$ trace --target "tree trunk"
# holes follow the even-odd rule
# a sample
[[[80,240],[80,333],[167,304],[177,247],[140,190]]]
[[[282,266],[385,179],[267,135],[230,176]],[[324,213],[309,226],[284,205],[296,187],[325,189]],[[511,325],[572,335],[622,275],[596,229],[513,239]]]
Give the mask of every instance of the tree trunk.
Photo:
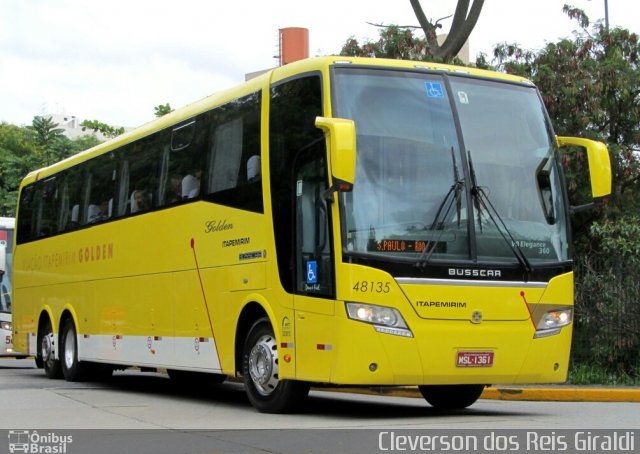
[[[443,60],[445,62],[450,62],[459,52],[464,45],[476,24],[483,6],[484,0],[474,0],[469,10],[470,0],[458,0],[451,27],[447,37],[441,46],[437,43],[436,32],[438,25],[431,23],[426,17],[419,0],[410,0],[411,5],[429,44],[429,51],[435,58]]]

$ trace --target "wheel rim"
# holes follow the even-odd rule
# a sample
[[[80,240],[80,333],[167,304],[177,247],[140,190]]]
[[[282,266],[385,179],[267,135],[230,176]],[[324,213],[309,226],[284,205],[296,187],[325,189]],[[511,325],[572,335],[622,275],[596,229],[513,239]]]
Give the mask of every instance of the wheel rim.
[[[50,361],[52,357],[53,348],[52,347],[52,340],[53,334],[49,333],[44,335],[42,339],[41,346],[41,350],[42,358],[45,363]]]
[[[259,338],[251,350],[249,357],[249,371],[251,379],[258,393],[264,396],[268,396],[274,391],[278,384],[278,374],[279,370],[278,363],[278,352],[275,337],[266,335]]]
[[[71,369],[73,367],[75,360],[75,347],[76,349],[74,332],[71,328],[67,333],[65,337],[64,350],[64,357],[65,365],[67,369]]]

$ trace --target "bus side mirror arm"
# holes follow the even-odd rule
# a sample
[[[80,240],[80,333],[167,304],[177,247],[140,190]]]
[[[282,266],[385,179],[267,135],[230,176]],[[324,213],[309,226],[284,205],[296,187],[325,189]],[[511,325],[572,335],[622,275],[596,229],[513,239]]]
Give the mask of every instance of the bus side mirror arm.
[[[324,199],[333,202],[333,192],[350,192],[353,188],[355,177],[356,155],[356,134],[354,121],[349,119],[317,117],[314,124],[324,132],[327,142],[328,165],[330,176],[330,185],[324,194]]]
[[[599,199],[595,201],[590,203],[575,206],[571,206],[569,207],[569,211],[570,215],[574,215],[581,212],[588,211],[597,207],[601,205],[602,203],[602,199]]]

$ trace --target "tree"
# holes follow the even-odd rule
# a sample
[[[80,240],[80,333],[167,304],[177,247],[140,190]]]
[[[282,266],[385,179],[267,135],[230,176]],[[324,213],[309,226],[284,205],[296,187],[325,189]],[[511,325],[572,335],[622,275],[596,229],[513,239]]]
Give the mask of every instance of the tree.
[[[32,124],[30,128],[35,134],[35,142],[45,158],[43,164],[48,165],[52,163],[52,149],[56,143],[64,138],[64,130],[57,127],[60,125],[54,122],[51,117],[35,116],[32,121]]]
[[[453,17],[452,25],[446,38],[442,45],[438,45],[436,30],[442,26],[437,22],[433,23],[427,19],[419,0],[410,0],[411,5],[429,44],[428,50],[435,60],[440,60],[446,62],[452,61],[462,48],[469,37],[475,26],[480,15],[483,6],[484,0],[474,0],[470,7],[470,0],[458,0]]]
[[[572,39],[563,39],[556,43],[550,43],[537,53],[525,50],[514,44],[502,44],[496,47],[494,54],[498,69],[529,78],[538,86],[557,133],[561,135],[583,136],[607,143],[611,154],[614,174],[614,188],[605,215],[614,218],[624,213],[640,210],[640,199],[637,194],[640,189],[640,71],[638,64],[640,57],[640,40],[638,35],[621,28],[608,29],[598,22],[589,30],[589,19],[581,10],[565,5],[563,9],[566,14],[577,20],[581,28]],[[569,188],[574,195],[589,185],[579,175],[586,176],[584,156],[579,153],[563,156],[564,164],[569,180]]]
[[[30,172],[94,146],[101,142],[96,137],[91,135],[79,137],[71,140],[64,136],[55,135],[55,140],[48,139],[48,152],[43,154],[43,136],[38,135],[37,130],[33,126],[21,127],[5,123],[0,123],[0,216],[15,216],[18,188],[21,180]],[[42,127],[40,131],[46,131],[51,128]],[[35,122],[40,129],[40,119]]]
[[[514,44],[501,44],[493,51],[497,69],[530,78],[539,88],[557,134],[586,137],[607,143],[612,161],[613,179],[612,195],[600,209],[572,217],[576,254],[576,310],[573,361],[603,371],[617,380],[623,377],[640,378],[640,310],[637,303],[640,262],[640,128],[640,39],[637,34],[621,28],[608,28],[597,22],[591,28],[589,18],[579,9],[565,5],[563,11],[578,22],[579,29],[573,37],[550,43],[538,52],[527,51]],[[589,189],[587,161],[583,153],[574,151],[561,155],[571,199],[580,203]],[[481,66],[487,66],[486,57],[481,57],[477,63]]]
[[[169,103],[165,103],[167,104],[161,104],[155,107],[154,108],[154,113],[156,117],[161,117],[170,113],[174,111],[171,107]]]
[[[430,54],[426,53],[427,43],[425,39],[417,37],[410,28],[401,28],[395,25],[391,25],[380,29],[379,33],[380,37],[378,41],[368,41],[360,45],[356,39],[352,37],[348,39],[341,50],[340,55],[347,56],[385,58],[425,61],[430,59]]]
[[[42,156],[34,140],[34,131],[5,123],[0,123],[0,215],[7,216],[14,216],[17,198],[17,192],[20,181],[30,170],[41,167],[40,160]]]
[[[470,0],[458,0],[453,18],[453,22],[445,41],[440,45],[437,39],[437,30],[443,26],[439,23],[443,18],[434,22],[428,20],[418,0],[410,0],[411,5],[421,26],[408,25],[404,26],[393,25],[371,24],[381,27],[379,41],[366,41],[361,45],[354,37],[350,37],[343,46],[340,55],[403,59],[423,61],[433,61],[462,63],[455,57],[464,45],[476,24],[483,6],[484,0],[474,0],[469,10]],[[420,29],[424,30],[425,38],[417,37],[412,29]]]

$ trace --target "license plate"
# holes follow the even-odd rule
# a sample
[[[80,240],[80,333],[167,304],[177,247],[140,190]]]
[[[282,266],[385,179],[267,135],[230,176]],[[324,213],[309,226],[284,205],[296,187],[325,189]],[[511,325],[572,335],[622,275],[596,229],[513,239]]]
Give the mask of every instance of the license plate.
[[[494,351],[458,351],[457,354],[456,367],[492,367],[494,358]]]

